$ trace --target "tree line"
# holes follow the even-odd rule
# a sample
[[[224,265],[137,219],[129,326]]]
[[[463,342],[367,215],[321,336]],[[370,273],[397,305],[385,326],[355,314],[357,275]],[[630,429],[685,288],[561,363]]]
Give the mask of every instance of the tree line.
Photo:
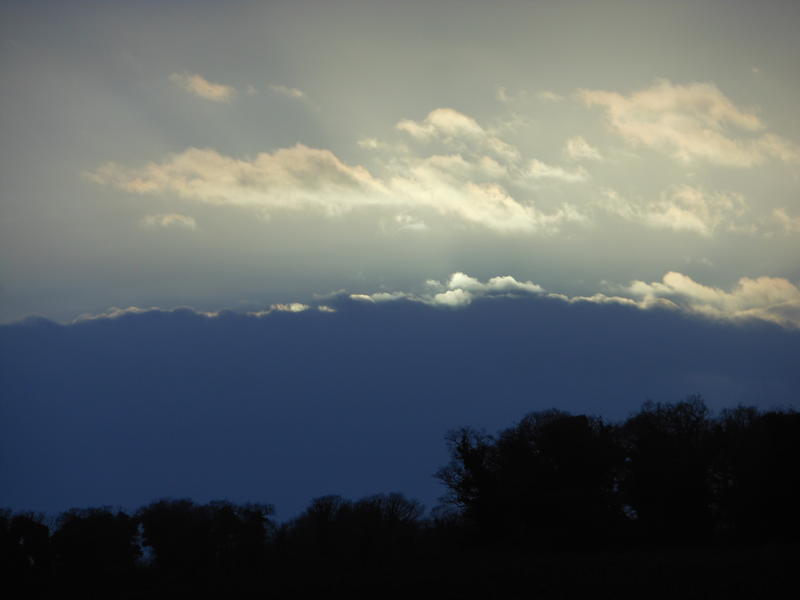
[[[136,598],[215,591],[227,594],[259,590],[287,597],[336,592],[352,596],[406,596],[420,585],[442,597],[515,597],[508,587],[525,581],[543,598],[589,581],[622,589],[638,576],[649,585],[648,569],[672,585],[684,580],[696,589],[719,589],[723,579],[737,592],[763,593],[797,566],[800,524],[800,413],[790,409],[762,411],[741,406],[712,416],[701,398],[694,396],[677,403],[645,403],[638,412],[619,424],[553,409],[529,414],[516,424],[493,435],[467,427],[446,434],[451,460],[435,474],[447,490],[441,505],[426,515],[423,505],[398,493],[376,495],[354,501],[335,496],[316,497],[298,518],[278,524],[272,505],[161,499],[130,513],[109,508],[72,509],[61,514],[49,528],[43,515],[0,510],[0,561],[6,580],[25,587],[33,595],[71,588],[101,592],[107,597]],[[705,570],[696,573],[685,562],[686,553],[705,558]],[[660,556],[657,566],[641,557]],[[593,556],[592,562],[581,562],[580,556]],[[739,562],[750,565],[739,573]]]

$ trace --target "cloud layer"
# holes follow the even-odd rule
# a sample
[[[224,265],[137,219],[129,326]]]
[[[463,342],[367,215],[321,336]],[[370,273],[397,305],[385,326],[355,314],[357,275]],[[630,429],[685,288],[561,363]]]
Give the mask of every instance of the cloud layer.
[[[375,174],[363,166],[347,164],[329,150],[312,148],[301,144],[248,158],[234,158],[210,149],[190,148],[139,168],[127,168],[115,163],[107,163],[87,174],[89,180],[137,194],[174,196],[210,204],[239,206],[266,212],[274,210],[314,210],[327,215],[338,215],[358,208],[385,207],[399,212],[425,211],[462,220],[467,223],[505,233],[555,231],[566,222],[578,222],[586,219],[575,206],[566,202],[548,211],[541,210],[526,191],[547,180],[553,185],[583,182],[588,176],[581,168],[570,170],[533,159],[523,162],[517,149],[482,127],[472,118],[449,108],[431,111],[423,122],[401,121],[397,127],[422,143],[435,138],[452,152],[445,154],[435,153],[420,157],[401,153],[380,164],[382,174]],[[427,228],[419,215],[395,216],[400,229],[421,231]],[[368,139],[361,146],[377,151],[383,145],[375,139]],[[516,186],[526,198],[522,200],[511,193],[509,186]]]
[[[767,321],[789,329],[800,329],[800,289],[788,280],[774,277],[742,278],[730,292],[698,283],[686,275],[676,272],[666,273],[660,282],[647,283],[637,280],[626,286],[616,286],[616,294],[610,295],[600,292],[590,296],[572,296],[548,291],[531,281],[519,281],[509,275],[494,277],[484,282],[457,271],[444,284],[434,280],[426,282],[426,292],[419,294],[398,291],[350,295],[355,300],[378,302],[408,300],[436,306],[463,307],[480,298],[519,296],[531,295],[560,300],[569,303],[618,304],[643,309],[662,308],[719,321],[738,322],[753,320]]]

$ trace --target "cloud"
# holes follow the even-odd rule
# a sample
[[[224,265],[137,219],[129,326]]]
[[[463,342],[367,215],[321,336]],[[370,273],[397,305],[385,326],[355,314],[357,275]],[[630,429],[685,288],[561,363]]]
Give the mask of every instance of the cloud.
[[[532,179],[555,179],[567,182],[579,182],[587,179],[587,173],[582,169],[578,169],[573,171],[569,171],[561,167],[549,165],[535,159],[531,159],[527,173]]]
[[[144,226],[150,228],[181,228],[193,230],[197,229],[196,221],[193,217],[176,213],[169,213],[165,214],[149,214],[143,217],[140,222]]]
[[[597,205],[609,212],[629,221],[638,222],[650,227],[662,229],[670,229],[677,232],[690,232],[709,237],[719,230],[742,232],[754,232],[752,226],[744,225],[744,218],[748,211],[748,206],[743,196],[736,193],[710,192],[697,187],[681,184],[661,193],[658,199],[647,202],[635,202],[623,197],[615,191],[610,189],[604,190],[602,199],[597,201]]]
[[[356,205],[371,204],[370,195],[385,196],[385,187],[363,167],[346,165],[330,151],[315,149],[299,144],[294,147],[256,155],[253,159],[238,159],[226,156],[210,149],[190,148],[181,153],[169,155],[162,163],[151,163],[139,169],[127,169],[109,162],[86,176],[92,181],[138,194],[173,194],[185,199],[199,201],[204,203],[266,209],[300,209],[312,207],[333,214],[351,209]]]
[[[286,304],[275,304],[271,305],[271,310],[278,312],[287,312],[294,313],[303,312],[311,308],[309,305],[297,302],[293,302]]]
[[[546,90],[538,92],[537,96],[541,101],[550,102],[561,102],[564,98],[564,97],[552,91]]]
[[[521,202],[512,197],[502,182],[544,177],[568,180],[581,176],[539,163],[528,172],[516,167],[512,169],[487,155],[468,160],[460,155],[435,155],[423,158],[395,156],[383,177],[377,177],[364,167],[346,164],[329,150],[315,149],[299,144],[293,147],[240,159],[223,155],[211,149],[190,148],[139,168],[126,168],[115,163],[106,163],[85,176],[94,183],[111,186],[136,194],[176,195],[181,198],[215,205],[231,205],[266,212],[273,210],[315,210],[327,215],[337,215],[363,207],[385,207],[402,210],[404,214],[421,210],[458,218],[469,223],[504,233],[554,231],[563,223],[581,221],[584,217],[573,207],[566,205],[545,214],[532,201]],[[415,220],[398,223],[411,228],[421,229],[419,216],[411,215]]]
[[[484,151],[509,161],[519,160],[519,151],[512,145],[502,140],[494,134],[480,125],[475,119],[456,110],[449,108],[439,108],[430,112],[423,121],[402,120],[396,124],[396,129],[403,132],[420,141],[426,141],[437,139],[452,147],[461,148],[469,145],[480,148]]]
[[[318,111],[320,110],[319,106],[313,102],[305,91],[295,88],[282,85],[269,85],[270,89],[275,93],[290,99],[299,101],[305,104],[309,108]]]
[[[741,278],[733,289],[729,292],[713,287],[703,285],[678,272],[669,272],[663,277],[661,282],[647,283],[640,281],[633,282],[628,288],[629,293],[638,298],[644,307],[658,300],[666,300],[680,310],[716,320],[739,321],[754,319],[772,322],[787,328],[800,328],[800,289],[795,285],[786,279],[773,277]]]
[[[71,321],[75,323],[98,320],[115,319],[129,315],[152,313],[166,313],[186,312],[211,319],[215,319],[227,313],[232,315],[233,311],[220,310],[216,311],[206,311],[197,309],[191,306],[180,306],[169,308],[154,306],[146,307],[130,306],[126,308],[112,307],[99,313],[83,313]],[[325,304],[314,306],[299,302],[271,304],[268,309],[249,311],[243,314],[258,318],[262,318],[274,313],[300,313],[315,309],[320,312],[327,313],[335,313],[336,309]]]
[[[303,91],[299,89],[285,86],[283,85],[269,85],[270,89],[274,92],[289,98],[301,100],[307,99],[307,94]]]
[[[669,271],[659,281],[648,283],[637,279],[626,285],[605,285],[613,294],[599,292],[589,295],[569,295],[555,291],[549,291],[534,282],[519,280],[510,275],[495,276],[483,281],[462,272],[452,273],[445,281],[427,280],[419,293],[403,290],[347,294],[341,290],[328,298],[345,296],[354,301],[378,304],[403,301],[437,307],[464,308],[479,299],[505,298],[541,298],[572,304],[620,305],[643,310],[662,309],[721,322],[740,323],[751,321],[762,321],[772,323],[787,329],[800,329],[800,288],[785,278],[771,277],[743,278],[729,291],[699,283],[683,273]],[[83,314],[72,322],[102,319],[114,319],[127,315],[154,312],[170,313],[186,310],[210,319],[222,316],[227,311],[201,311],[190,307],[162,308],[157,307],[143,308],[132,306],[127,308],[113,307],[99,314]],[[272,304],[268,309],[246,312],[247,315],[260,318],[275,313],[301,313],[312,310],[325,313],[338,312],[328,304],[312,305],[300,302]]]
[[[186,311],[208,318],[215,318],[222,314],[218,311],[202,311],[189,306],[182,306],[171,308],[163,308],[155,306],[145,307],[130,306],[126,308],[111,307],[104,311],[99,313],[84,313],[73,319],[72,323],[78,323],[88,321],[115,319],[129,315],[134,315],[148,313],[172,313]]]
[[[574,160],[582,160],[599,161],[603,158],[599,151],[588,143],[582,136],[577,136],[567,140],[565,147],[565,154],[570,158]]]
[[[800,216],[791,216],[782,208],[775,208],[772,213],[773,220],[777,221],[780,225],[785,233],[789,234],[792,233],[800,233]]]
[[[472,302],[473,296],[470,292],[462,289],[454,289],[436,294],[433,298],[432,303],[434,304],[453,307],[459,307],[468,305]]]
[[[435,280],[429,280],[425,282],[426,293],[416,294],[401,291],[389,292],[380,292],[372,294],[353,294],[349,296],[353,299],[374,302],[405,300],[437,306],[462,307],[471,303],[475,298],[488,297],[530,295],[536,295],[544,293],[544,288],[530,281],[519,281],[509,275],[493,277],[484,283],[462,272],[457,272],[452,274],[445,284]]]
[[[171,81],[185,90],[199,97],[216,102],[230,102],[236,95],[236,90],[230,86],[211,82],[198,74],[185,73],[173,73],[170,77]]]
[[[492,277],[485,283],[480,282],[479,280],[461,272],[457,272],[452,274],[448,282],[447,287],[451,290],[463,289],[475,293],[483,295],[502,294],[519,292],[533,294],[543,293],[544,289],[540,286],[530,281],[520,282],[513,277],[508,275]]]
[[[377,149],[381,148],[385,145],[375,138],[363,138],[357,142],[360,147],[367,149]]]
[[[425,222],[409,214],[403,213],[394,215],[391,219],[381,219],[381,226],[384,231],[397,231],[420,232],[424,232],[430,229]]]
[[[712,83],[674,84],[667,80],[659,80],[652,86],[627,95],[608,91],[583,89],[578,91],[578,97],[589,106],[598,106],[604,109],[610,128],[632,145],[645,146],[662,152],[681,162],[703,160],[720,165],[736,167],[753,167],[771,158],[793,163],[800,162],[800,147],[788,140],[765,131],[765,126],[756,113],[738,107]]]
[[[600,292],[590,295],[578,295],[572,296],[557,292],[548,292],[541,286],[530,281],[520,281],[509,275],[493,277],[484,282],[462,272],[455,272],[444,284],[435,280],[425,281],[425,293],[417,294],[401,291],[350,295],[354,299],[375,302],[406,300],[436,306],[465,307],[476,299],[506,296],[526,296],[543,297],[572,304],[582,303],[623,305],[642,310],[661,308],[719,321],[738,322],[753,320],[767,321],[789,329],[800,328],[800,289],[787,279],[774,277],[742,278],[730,292],[697,283],[688,276],[677,272],[668,272],[660,282],[647,283],[637,280],[626,286],[617,286],[618,294],[610,295]]]
[[[509,102],[511,99],[505,86],[501,86],[497,88],[495,95],[495,99],[501,102]]]

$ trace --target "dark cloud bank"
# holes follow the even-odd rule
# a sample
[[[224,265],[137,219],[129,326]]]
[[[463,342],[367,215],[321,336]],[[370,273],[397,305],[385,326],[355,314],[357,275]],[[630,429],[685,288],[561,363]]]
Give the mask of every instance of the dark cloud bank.
[[[190,497],[201,502],[217,498],[274,503],[282,520],[298,513],[312,497],[330,493],[349,497],[398,490],[431,506],[443,490],[432,474],[449,460],[443,437],[447,430],[466,424],[493,431],[510,425],[528,412],[552,407],[617,420],[630,415],[644,400],[677,401],[692,393],[702,394],[711,408],[751,405],[761,407],[798,406],[800,334],[767,324],[723,325],[662,310],[643,311],[621,306],[565,303],[547,299],[485,298],[459,310],[440,309],[404,301],[371,305],[342,298],[333,303],[338,312],[273,313],[261,318],[226,312],[212,319],[187,310],[133,314],[65,326],[38,319],[0,327],[2,362],[2,412],[0,419],[0,506],[56,512],[71,506],[113,505],[134,508],[158,497]]]

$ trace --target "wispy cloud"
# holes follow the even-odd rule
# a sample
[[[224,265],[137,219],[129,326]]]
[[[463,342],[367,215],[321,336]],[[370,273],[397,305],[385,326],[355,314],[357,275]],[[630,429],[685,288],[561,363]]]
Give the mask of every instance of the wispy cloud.
[[[549,90],[543,90],[538,93],[537,96],[538,99],[545,102],[560,102],[564,100],[563,96]]]
[[[234,99],[236,92],[235,88],[227,85],[211,82],[198,74],[185,73],[174,73],[170,76],[170,80],[177,85],[187,91],[197,96],[214,102],[227,103]]]
[[[285,86],[283,85],[269,85],[270,89],[274,92],[278,94],[289,98],[301,100],[307,99],[307,94],[303,91],[299,89]]]
[[[777,221],[785,233],[800,233],[800,216],[792,216],[788,214],[784,208],[777,208],[773,210],[772,216],[775,221]]]
[[[148,214],[141,219],[140,223],[147,228],[180,228],[193,230],[197,230],[197,223],[193,217],[176,213],[162,213],[160,214]]]
[[[546,164],[536,159],[532,159],[529,164],[527,174],[534,179],[555,179],[567,182],[575,182],[584,181],[587,177],[586,172],[581,169],[570,171],[561,167]]]
[[[753,225],[747,222],[748,208],[747,202],[741,194],[710,191],[687,185],[679,185],[662,192],[657,199],[648,201],[635,201],[624,197],[612,189],[605,189],[596,204],[605,210],[628,221],[641,223],[654,228],[690,232],[709,237],[719,230],[752,233],[756,231]]]
[[[602,155],[596,148],[592,146],[581,136],[576,136],[567,140],[564,151],[567,156],[573,160],[581,160],[598,161],[603,159]]]
[[[755,112],[739,108],[712,83],[674,84],[667,80],[660,80],[650,87],[627,95],[603,90],[579,90],[578,97],[589,106],[599,106],[605,110],[609,127],[631,144],[648,147],[665,153],[675,159],[684,162],[703,160],[725,166],[750,167],[771,159],[794,163],[800,162],[800,147],[791,141],[766,131],[766,127]]]
[[[475,119],[463,113],[451,108],[441,108],[431,111],[421,122],[408,119],[402,120],[395,125],[397,129],[406,133],[415,139],[424,141],[438,139],[455,148],[472,146],[480,148],[484,151],[507,160],[517,160],[520,152],[512,145],[506,142],[490,131],[481,126]]]
[[[314,111],[320,111],[319,106],[315,103],[314,103],[306,92],[297,88],[276,84],[269,85],[269,87],[272,92],[288,99],[302,103],[308,108]]]

